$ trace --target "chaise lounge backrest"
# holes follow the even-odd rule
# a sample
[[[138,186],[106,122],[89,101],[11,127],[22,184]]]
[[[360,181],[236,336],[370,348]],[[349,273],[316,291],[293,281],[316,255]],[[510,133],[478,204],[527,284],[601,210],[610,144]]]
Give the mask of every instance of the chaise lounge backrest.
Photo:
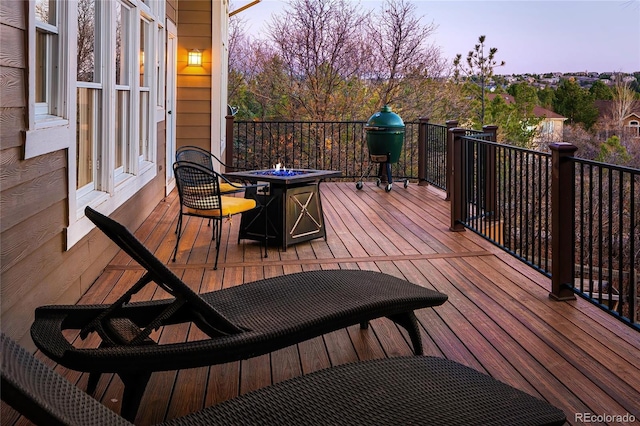
[[[212,337],[239,333],[246,331],[236,325],[192,290],[142,244],[126,227],[89,207],[85,207],[85,214],[92,222],[124,251],[148,271],[145,276],[115,303],[111,307],[102,317],[95,320],[82,331],[83,335],[100,328],[100,323],[106,320],[105,316],[114,314],[118,308],[129,301],[130,297],[148,283],[152,281],[176,298],[174,312],[168,311],[164,315],[170,315],[179,309],[189,309],[196,324],[206,333]],[[151,328],[156,324],[152,324],[146,328]]]

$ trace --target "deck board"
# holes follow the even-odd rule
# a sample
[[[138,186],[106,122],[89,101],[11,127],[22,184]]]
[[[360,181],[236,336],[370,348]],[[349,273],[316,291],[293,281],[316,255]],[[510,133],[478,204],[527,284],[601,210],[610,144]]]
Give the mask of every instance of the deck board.
[[[223,237],[218,270],[214,271],[215,243],[211,241],[212,229],[203,219],[187,218],[175,263],[169,260],[176,240],[178,201],[175,191],[165,198],[135,234],[195,291],[206,292],[242,284],[257,279],[310,270],[331,269],[364,269],[384,272],[448,294],[450,301],[439,307],[415,312],[420,324],[425,354],[448,358],[477,369],[536,396],[544,398],[565,411],[569,424],[576,424],[575,413],[623,415],[628,412],[640,419],[640,334],[586,301],[554,302],[548,298],[551,280],[471,232],[449,232],[449,204],[440,190],[412,184],[406,189],[397,184],[390,193],[370,182],[359,192],[351,182],[321,184],[327,238],[289,246],[286,251],[270,246],[266,258],[259,241],[237,241],[239,218],[223,223]],[[203,368],[153,373],[136,420],[137,425],[154,424],[302,374],[348,362],[412,354],[407,334],[385,318],[373,320],[366,331],[356,325],[251,359]],[[113,301],[142,275],[142,269],[123,253],[118,253],[99,279],[90,288],[79,303],[107,303]],[[119,410],[123,384],[117,376],[103,375],[95,396],[114,410]],[[178,342],[203,336],[197,328],[183,325],[166,327],[153,334],[163,342]],[[169,297],[164,291],[149,286],[133,297],[137,300]],[[87,376],[58,367],[61,372],[85,389]]]

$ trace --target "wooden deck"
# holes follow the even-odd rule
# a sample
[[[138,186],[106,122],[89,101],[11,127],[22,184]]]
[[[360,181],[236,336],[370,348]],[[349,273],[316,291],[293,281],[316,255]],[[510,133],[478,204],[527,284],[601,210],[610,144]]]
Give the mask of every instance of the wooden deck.
[[[306,270],[345,268],[382,271],[448,294],[450,300],[440,307],[418,311],[426,354],[455,360],[550,402],[565,411],[570,424],[581,424],[580,414],[640,416],[640,334],[585,301],[554,302],[549,299],[550,280],[474,234],[448,232],[449,204],[439,190],[412,184],[405,190],[399,185],[388,193],[368,182],[360,192],[352,182],[321,184],[328,239],[297,244],[284,251],[271,247],[265,259],[257,241],[236,243],[240,219],[235,217],[222,233],[229,242],[221,253],[218,271],[211,270],[216,250],[211,242],[211,230],[204,220],[189,218],[176,263],[168,261],[174,244],[178,202],[175,192],[160,203],[136,235],[196,291],[205,292],[262,278]],[[339,364],[366,359],[412,354],[405,335],[390,320],[378,319],[367,331],[354,326],[253,359],[205,368],[157,373],[152,376],[135,423],[148,426],[295,376]],[[107,303],[116,299],[125,288],[141,276],[141,268],[120,252],[79,303]],[[109,374],[101,379],[96,396],[106,405],[119,411],[123,383]],[[184,326],[163,329],[159,337],[163,342],[180,341],[197,336],[198,331]],[[60,369],[83,389],[86,385],[87,375]],[[146,293],[138,295],[139,299],[164,296]]]

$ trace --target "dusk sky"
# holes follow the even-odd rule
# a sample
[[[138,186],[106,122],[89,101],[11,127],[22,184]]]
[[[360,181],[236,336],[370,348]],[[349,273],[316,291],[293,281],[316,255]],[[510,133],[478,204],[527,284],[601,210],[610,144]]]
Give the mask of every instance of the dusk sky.
[[[617,71],[629,72],[640,71],[640,0],[572,1],[537,0],[533,1],[494,1],[472,0],[456,1],[413,0],[417,7],[416,15],[421,17],[427,23],[434,23],[438,27],[429,41],[441,49],[443,57],[452,60],[458,52],[465,58],[469,50],[473,49],[480,35],[486,35],[485,46],[498,48],[496,59],[505,61],[506,65],[495,70],[496,74],[592,71],[598,72]],[[282,0],[261,0],[263,1],[238,15],[245,23],[245,28],[256,37],[263,33],[273,14],[282,14],[289,2]],[[379,9],[381,1],[363,0],[359,3],[365,8]],[[250,2],[250,0],[232,0],[232,10]]]

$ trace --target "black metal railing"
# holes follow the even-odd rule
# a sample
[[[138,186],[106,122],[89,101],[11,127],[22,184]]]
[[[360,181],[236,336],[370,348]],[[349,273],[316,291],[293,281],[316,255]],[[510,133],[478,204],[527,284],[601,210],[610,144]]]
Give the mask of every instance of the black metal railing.
[[[451,231],[468,229],[479,234],[530,266],[552,279],[551,297],[560,300],[581,296],[607,310],[640,331],[638,294],[640,263],[640,170],[573,158],[576,148],[569,144],[550,144],[551,154],[496,143],[496,126],[485,126],[482,131],[457,128],[454,120],[445,125],[429,124],[427,118],[416,122],[406,122],[404,145],[399,162],[393,165],[393,176],[426,182],[444,190],[451,201]],[[266,169],[280,163],[289,168],[329,169],[342,171],[344,179],[358,179],[369,166],[364,122],[254,122],[229,120],[227,140],[234,140],[226,162],[238,167]]]
[[[351,179],[360,177],[369,165],[368,151],[366,145],[365,122],[303,122],[299,121],[281,122],[233,121],[233,150],[232,165],[236,167],[258,169],[268,169],[279,163],[288,168],[298,168],[336,170],[342,171],[343,178]],[[405,126],[405,136],[403,149],[399,161],[391,166],[393,175],[401,178],[418,179],[418,144],[419,122],[407,122]],[[442,136],[446,139],[446,133]]]
[[[459,128],[455,143],[456,173],[452,203],[452,231],[463,227],[477,233],[550,278],[556,283],[551,296],[564,300],[573,292],[605,309],[636,329],[640,329],[638,295],[640,261],[640,170],[580,159],[572,156],[576,148],[569,144],[559,144],[565,158],[554,160],[551,154],[514,147],[483,140],[485,135],[468,136],[469,132]],[[561,175],[559,167],[566,168],[567,160],[572,168],[563,170]],[[553,196],[554,185],[558,195]]]
[[[448,127],[444,125],[430,124],[426,124],[425,129],[425,133],[423,137],[424,141],[424,158],[418,160],[424,164],[425,172],[424,180],[430,184],[436,187],[446,191],[447,185],[446,179],[447,141],[447,135]]]
[[[481,235],[524,262],[550,277],[551,247],[550,243],[551,229],[550,172],[552,155],[488,141],[490,134],[476,134],[472,136],[463,136],[462,164],[465,176],[463,180],[463,215],[461,222],[465,227]]]
[[[640,312],[638,304],[638,291],[640,267],[640,170],[580,159],[572,158],[574,165],[575,185],[574,246],[575,272],[574,292],[588,299],[632,323],[637,323]]]

